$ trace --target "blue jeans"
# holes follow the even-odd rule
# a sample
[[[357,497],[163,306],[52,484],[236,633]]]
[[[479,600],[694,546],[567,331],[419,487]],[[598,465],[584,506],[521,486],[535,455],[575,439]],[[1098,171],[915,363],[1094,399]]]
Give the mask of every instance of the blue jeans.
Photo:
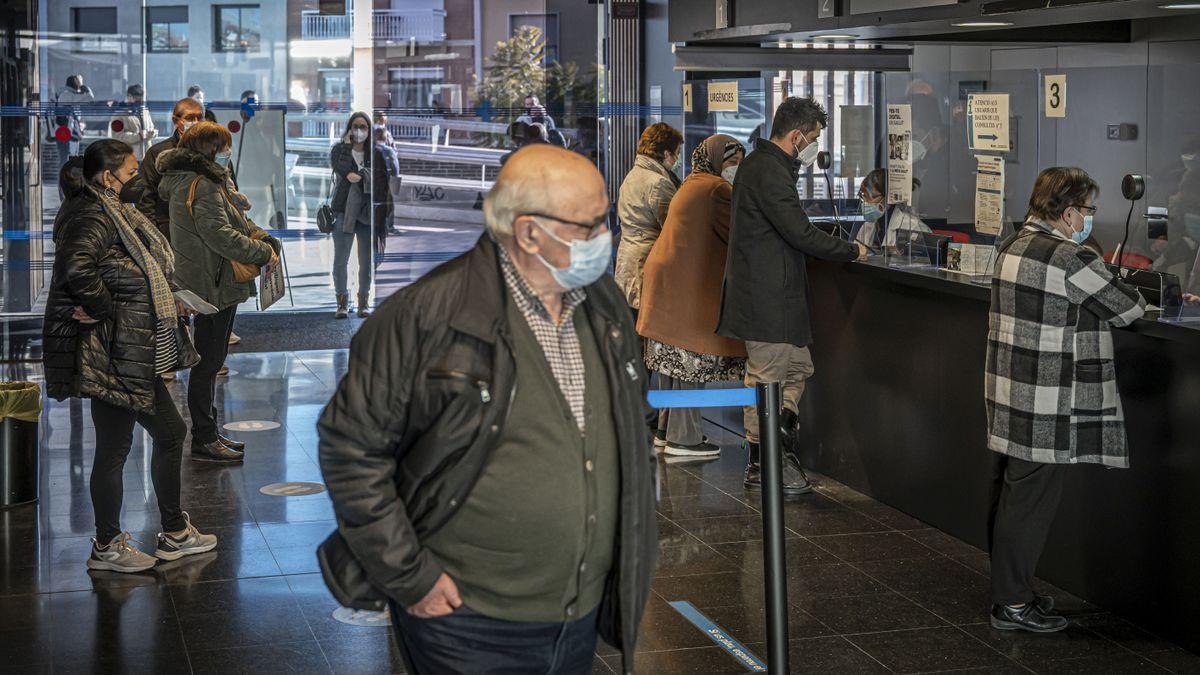
[[[390,608],[398,644],[408,672],[414,675],[465,673],[484,675],[585,675],[591,672],[597,641],[597,609],[582,618],[571,622],[515,622],[489,618],[475,612],[464,605],[450,615],[431,619],[419,619],[393,604]]]
[[[357,242],[358,278],[358,295],[365,295],[371,292],[374,274],[373,253],[373,240],[371,226],[363,223],[358,223],[353,233],[344,233],[342,229],[343,215],[339,214],[336,218],[333,227],[334,252],[333,275],[335,291],[338,295],[348,294],[348,264],[352,246]]]

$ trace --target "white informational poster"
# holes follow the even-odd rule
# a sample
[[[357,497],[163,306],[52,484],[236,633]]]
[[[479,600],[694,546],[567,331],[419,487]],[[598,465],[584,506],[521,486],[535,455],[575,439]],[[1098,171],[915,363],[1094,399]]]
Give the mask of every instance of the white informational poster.
[[[260,275],[259,293],[261,310],[266,310],[282,297],[286,292],[286,285],[281,260],[277,259],[276,261],[263,266]]]
[[[689,113],[693,112],[693,84],[682,84],[682,95],[683,113]]]
[[[887,112],[887,204],[910,204],[912,199],[912,139],[911,108],[910,104],[888,104]]]
[[[1009,131],[1009,95],[1005,93],[973,93],[968,96],[968,120],[971,134],[970,139],[970,149],[976,151],[997,151],[1006,152],[1010,150]]]
[[[1044,101],[1045,117],[1050,118],[1066,118],[1066,74],[1044,75]]]
[[[1003,214],[1005,159],[999,156],[976,155],[977,164],[975,202],[975,230],[982,234],[999,235],[1002,226]]]
[[[707,91],[708,112],[738,112],[738,82],[733,80],[728,82],[709,82]]]
[[[947,252],[946,270],[974,276],[993,274],[996,255],[996,250],[995,246],[964,243],[950,243]]]

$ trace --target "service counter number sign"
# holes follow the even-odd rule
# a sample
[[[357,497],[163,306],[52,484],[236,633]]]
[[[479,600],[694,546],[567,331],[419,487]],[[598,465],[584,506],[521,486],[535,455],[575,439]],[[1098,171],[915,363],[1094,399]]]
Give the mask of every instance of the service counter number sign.
[[[974,151],[993,151],[1006,152],[1010,150],[1009,129],[1009,95],[1005,93],[973,93],[968,96],[968,119],[970,130],[970,149]]]
[[[1045,117],[1050,118],[1066,118],[1066,74],[1044,75],[1044,101]]]
[[[707,90],[708,112],[738,112],[738,84],[735,80],[730,82],[709,82]]]
[[[693,112],[693,85],[689,83],[682,85],[682,93],[683,113],[689,113]]]

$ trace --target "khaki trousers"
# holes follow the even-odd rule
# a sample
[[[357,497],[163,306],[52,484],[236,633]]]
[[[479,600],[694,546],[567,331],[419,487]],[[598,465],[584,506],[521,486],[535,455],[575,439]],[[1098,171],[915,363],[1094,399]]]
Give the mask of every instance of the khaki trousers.
[[[754,388],[758,383],[781,382],[784,408],[798,414],[798,405],[804,391],[806,381],[815,371],[809,347],[799,347],[786,343],[771,343],[747,341],[746,346],[748,357],[746,366],[745,385]],[[759,427],[757,409],[753,406],[746,406],[744,410],[744,426],[748,442],[759,443]]]

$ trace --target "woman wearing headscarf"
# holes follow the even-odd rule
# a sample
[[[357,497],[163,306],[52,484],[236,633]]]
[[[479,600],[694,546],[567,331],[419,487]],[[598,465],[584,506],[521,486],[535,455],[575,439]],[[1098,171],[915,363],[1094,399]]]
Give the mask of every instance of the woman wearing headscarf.
[[[732,179],[745,153],[742,145],[731,136],[718,134],[703,140],[691,155],[691,172],[671,200],[662,230],[645,263],[637,330],[646,339],[645,358],[648,369],[661,375],[664,389],[702,389],[707,382],[742,380],[746,354],[743,342],[716,335],[722,283],[724,276],[731,215]],[[656,443],[666,454],[687,457],[710,457],[718,454],[720,449],[704,440],[698,409],[673,409],[660,416]]]
[[[136,573],[154,566],[157,559],[170,560],[214,549],[217,537],[199,532],[181,508],[181,459],[186,427],[160,375],[193,366],[199,358],[178,321],[179,311],[172,292],[175,261],[169,244],[156,226],[130,204],[127,187],[137,174],[138,164],[132,148],[119,140],[107,139],[90,144],[82,157],[71,158],[61,173],[60,183],[67,197],[54,222],[55,260],[44,320],[44,363],[48,394],[57,400],[73,397],[90,399],[95,434],[95,454],[89,484],[97,532],[86,565],[89,569]],[[150,471],[162,525],[154,556],[137,549],[120,526],[125,462],[131,448],[135,424],[141,425],[153,440]]]

